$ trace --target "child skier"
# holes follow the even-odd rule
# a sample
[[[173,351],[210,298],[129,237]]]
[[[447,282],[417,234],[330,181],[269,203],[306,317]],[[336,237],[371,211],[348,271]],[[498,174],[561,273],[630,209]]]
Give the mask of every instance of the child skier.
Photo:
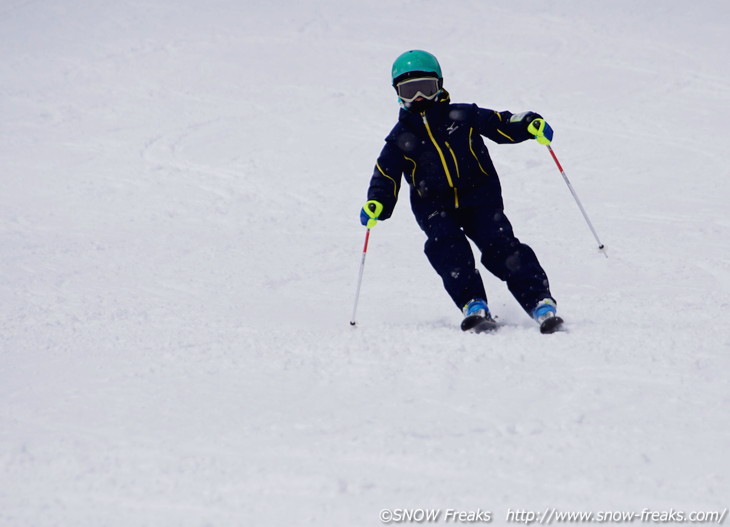
[[[387,137],[371,178],[366,202],[361,211],[361,223],[369,228],[391,216],[396,203],[403,175],[410,186],[410,202],[416,221],[426,235],[425,254],[443,282],[445,289],[464,316],[461,327],[464,331],[485,331],[497,327],[488,308],[486,293],[467,237],[474,241],[481,253],[481,263],[492,273],[505,282],[510,291],[523,308],[539,325],[542,333],[552,333],[562,325],[562,319],[556,315],[556,303],[550,292],[547,276],[532,249],[517,239],[505,214],[498,175],[481,136],[501,144],[518,143],[531,138],[548,145],[554,133],[539,114],[530,111],[515,115],[507,111],[498,112],[481,108],[474,104],[453,104],[443,85],[442,70],[435,56],[425,51],[411,50],[399,56],[392,66],[392,81],[401,107],[398,122]]]

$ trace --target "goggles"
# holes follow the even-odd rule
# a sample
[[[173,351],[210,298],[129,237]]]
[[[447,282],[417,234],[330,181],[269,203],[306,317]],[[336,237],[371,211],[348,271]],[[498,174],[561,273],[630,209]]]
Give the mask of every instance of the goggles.
[[[423,77],[404,80],[396,85],[396,90],[399,97],[405,102],[412,102],[420,96],[428,100],[432,100],[440,93],[441,89],[439,79],[432,77]]]

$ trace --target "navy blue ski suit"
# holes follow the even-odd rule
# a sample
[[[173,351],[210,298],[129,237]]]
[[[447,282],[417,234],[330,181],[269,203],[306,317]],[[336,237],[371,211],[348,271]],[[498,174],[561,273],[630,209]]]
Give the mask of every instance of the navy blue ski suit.
[[[368,199],[380,201],[384,207],[379,219],[389,219],[395,206],[403,176],[409,185],[411,206],[417,222],[426,235],[425,252],[430,262],[443,281],[445,289],[460,310],[473,298],[487,298],[467,237],[474,241],[481,253],[481,262],[488,270],[503,281],[528,315],[539,301],[551,297],[547,276],[532,249],[517,239],[505,214],[498,175],[482,138],[484,136],[497,143],[517,143],[534,138],[524,121],[510,122],[511,112],[484,109],[472,104],[451,104],[447,92],[443,91],[437,102],[421,113],[401,109],[398,122],[388,136],[375,166],[368,190]]]

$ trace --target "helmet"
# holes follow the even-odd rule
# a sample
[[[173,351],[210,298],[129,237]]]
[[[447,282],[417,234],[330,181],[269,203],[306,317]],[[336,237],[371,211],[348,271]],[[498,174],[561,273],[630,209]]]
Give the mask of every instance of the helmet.
[[[420,76],[433,76],[442,79],[442,72],[438,61],[435,56],[425,51],[419,50],[410,50],[400,55],[393,64],[392,69],[392,75],[393,87],[398,82],[411,77]]]

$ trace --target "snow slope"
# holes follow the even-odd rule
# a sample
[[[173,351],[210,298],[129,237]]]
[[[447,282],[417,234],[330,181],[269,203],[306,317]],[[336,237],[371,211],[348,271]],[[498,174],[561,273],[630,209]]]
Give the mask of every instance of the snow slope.
[[[62,2],[4,0],[0,13],[0,526],[380,525],[380,509],[412,507],[492,511],[499,526],[509,510],[721,510],[729,505],[730,229],[727,152],[730,93],[729,5],[724,1],[499,2],[408,0],[393,2],[179,0]],[[537,250],[571,331],[543,337],[497,280],[483,272],[493,310],[508,325],[493,336],[460,334],[459,317],[422,254],[423,239],[403,199],[392,218],[373,229],[356,329],[349,324],[364,233],[357,218],[375,158],[399,110],[389,83],[389,66],[400,52],[425,48],[439,56],[452,99],[496,109],[540,111],[557,130],[553,145],[610,254],[603,259],[548,153],[538,143],[490,147],[503,183],[507,212],[519,237]]]

